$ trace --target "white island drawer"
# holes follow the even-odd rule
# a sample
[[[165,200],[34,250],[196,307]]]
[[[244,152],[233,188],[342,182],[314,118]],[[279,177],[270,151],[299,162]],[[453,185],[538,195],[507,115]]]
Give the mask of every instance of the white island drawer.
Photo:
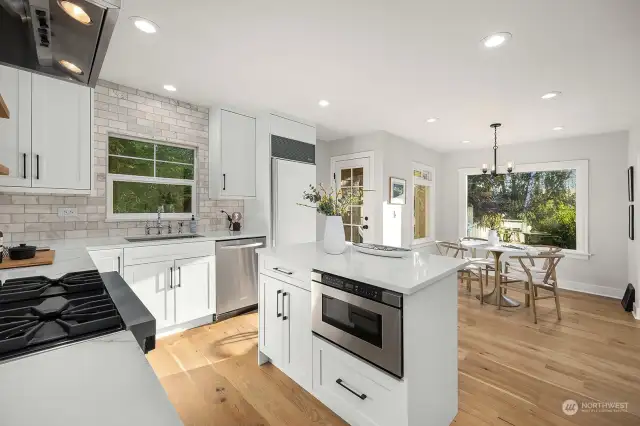
[[[183,259],[215,255],[215,241],[203,241],[199,242],[185,242],[169,243],[161,245],[139,246],[138,247],[124,248],[124,265],[127,266],[157,262],[166,261],[171,261],[177,259]]]
[[[401,426],[407,424],[407,410],[406,385],[404,381],[396,379],[371,366],[334,345],[313,335],[313,393],[317,398],[350,424],[361,426]]]
[[[260,256],[260,272],[271,277],[288,283],[308,291],[311,290],[310,282],[311,274],[311,270],[307,269],[282,261],[277,258]]]

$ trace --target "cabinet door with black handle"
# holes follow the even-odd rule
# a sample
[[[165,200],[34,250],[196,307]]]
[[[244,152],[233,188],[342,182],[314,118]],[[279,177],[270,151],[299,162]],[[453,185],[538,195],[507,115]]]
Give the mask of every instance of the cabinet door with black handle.
[[[259,277],[259,350],[268,356],[275,365],[280,366],[282,357],[283,349],[284,329],[283,312],[285,308],[283,301],[284,283],[280,281],[261,274]]]

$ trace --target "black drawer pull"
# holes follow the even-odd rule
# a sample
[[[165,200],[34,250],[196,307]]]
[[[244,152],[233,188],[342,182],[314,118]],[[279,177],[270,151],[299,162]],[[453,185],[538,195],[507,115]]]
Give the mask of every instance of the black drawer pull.
[[[294,273],[289,271],[279,268],[281,267],[274,267],[272,269],[278,272],[288,275],[292,275]]]
[[[282,315],[279,310],[280,309],[279,306],[280,297],[279,297],[282,292],[282,290],[277,290],[276,303],[277,303],[276,308],[277,317],[280,318]],[[284,305],[284,300],[283,303]]]
[[[367,397],[367,395],[365,394],[359,394],[351,389],[347,386],[344,383],[342,379],[338,378],[336,381],[336,383],[344,388],[354,395],[361,399],[361,400],[365,400]]]

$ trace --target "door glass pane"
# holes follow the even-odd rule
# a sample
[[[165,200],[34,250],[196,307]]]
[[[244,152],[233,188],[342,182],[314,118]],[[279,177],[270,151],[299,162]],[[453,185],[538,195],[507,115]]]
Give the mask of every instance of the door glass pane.
[[[349,225],[345,225],[344,228],[345,236],[345,240],[347,241],[351,241],[351,226]]]
[[[340,181],[340,186],[343,187],[350,187],[352,182],[351,175],[351,169],[342,169],[340,173],[341,183]]]
[[[428,206],[429,199],[430,187],[422,185],[414,185],[414,239],[420,239],[429,237],[429,204]]]
[[[353,223],[350,221],[352,220],[351,213],[352,212],[348,211],[342,216],[343,222],[344,225]]]
[[[359,226],[352,226],[352,242],[357,243],[361,243],[363,242],[362,233],[362,228]]]
[[[363,168],[361,167],[359,168],[354,168],[353,171],[353,186],[363,186]]]
[[[349,334],[378,347],[382,348],[382,316],[376,313],[323,294],[322,297],[322,321],[335,327]]]
[[[362,207],[360,206],[353,206],[352,209],[351,219],[353,224],[358,225],[362,224],[362,214],[361,216]]]

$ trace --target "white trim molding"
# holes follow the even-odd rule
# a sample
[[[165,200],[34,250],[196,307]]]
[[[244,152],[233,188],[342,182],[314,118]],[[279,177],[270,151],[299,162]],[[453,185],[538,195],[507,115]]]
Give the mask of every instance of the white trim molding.
[[[558,283],[559,288],[578,292],[591,294],[611,298],[622,299],[625,290],[616,288],[574,281],[566,280],[559,278]]]
[[[423,246],[435,242],[436,226],[436,172],[434,167],[424,164],[416,162],[412,162],[412,193],[415,198],[415,188],[418,185],[429,187],[429,198],[427,201],[429,205],[429,237],[418,239],[414,239],[415,235],[415,199],[411,207],[412,211],[412,240],[411,247],[414,248]],[[423,175],[423,177],[419,177],[415,176],[415,171],[419,170]],[[425,173],[429,174],[430,179],[423,178]]]
[[[589,222],[588,218],[589,208],[589,160],[572,160],[568,161],[522,164],[517,164],[515,173],[563,170],[576,170],[576,250],[564,249],[563,253],[568,257],[586,260],[592,255],[589,251]],[[462,236],[467,234],[467,176],[483,174],[481,168],[460,168],[458,172],[458,233]],[[506,173],[506,167],[498,165],[498,173],[502,174]]]
[[[634,307],[635,309],[633,311],[633,315],[635,319],[640,321],[640,305],[639,305],[636,303],[634,303]]]

